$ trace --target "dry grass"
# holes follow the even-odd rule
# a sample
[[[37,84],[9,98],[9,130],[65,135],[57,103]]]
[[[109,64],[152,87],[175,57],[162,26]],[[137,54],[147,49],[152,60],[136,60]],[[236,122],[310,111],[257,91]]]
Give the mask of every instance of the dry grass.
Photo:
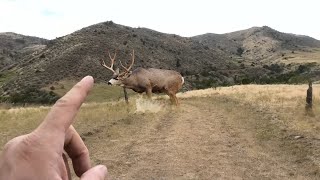
[[[154,96],[152,101],[140,96],[131,97],[129,106],[122,100],[118,100],[103,102],[97,102],[91,101],[84,103],[75,121],[74,126],[83,138],[91,153],[94,163],[102,163],[108,165],[112,174],[116,174],[120,176],[121,172],[126,172],[130,170],[127,158],[134,158],[140,153],[136,152],[146,140],[146,147],[156,146],[153,142],[157,136],[168,136],[168,139],[160,139],[161,143],[169,141],[171,137],[177,130],[168,129],[178,122],[177,128],[188,127],[191,122],[196,122],[190,128],[190,136],[194,133],[202,134],[207,137],[204,130],[215,128],[215,126],[206,126],[206,123],[214,123],[221,126],[219,130],[223,133],[230,132],[231,134],[236,132],[249,131],[254,133],[259,143],[268,142],[264,143],[263,147],[282,144],[277,142],[270,145],[269,140],[281,139],[283,127],[289,135],[293,134],[311,137],[317,137],[320,124],[317,119],[320,113],[320,90],[320,84],[314,86],[314,116],[306,116],[304,107],[307,85],[249,85],[226,87],[221,88],[191,91],[177,94],[182,106],[176,109],[169,105],[169,100],[166,95]],[[23,107],[19,108],[0,109],[0,146],[4,145],[9,139],[22,134],[28,133],[38,125],[48,112],[49,107]],[[298,149],[294,144],[287,144],[281,150],[292,154],[290,148]],[[309,156],[308,152],[302,153],[300,149],[305,150],[299,147],[299,152],[301,159]],[[192,127],[196,125],[203,128],[196,132]],[[240,143],[252,142],[256,139],[249,139]],[[177,139],[173,144],[181,145]],[[144,152],[141,156],[148,160]],[[249,152],[258,154],[258,150]],[[153,134],[160,131],[164,134]],[[198,122],[202,119],[204,124]],[[148,137],[152,135],[156,137]]]
[[[103,83],[95,83],[93,88],[86,100],[86,102],[102,102],[118,100],[122,99],[124,97],[123,93],[123,89],[121,87],[113,86],[108,86],[107,84]],[[62,96],[70,89],[76,84],[76,81],[68,80],[61,80],[63,81],[56,82],[44,88],[45,90],[50,91],[52,87],[54,88],[53,92],[54,92],[60,96]],[[129,96],[134,95],[134,91],[128,90],[128,94]]]
[[[199,90],[182,93],[178,94],[178,98],[205,97],[214,95],[217,96],[224,96],[242,103],[245,104],[250,104],[262,110],[269,110],[276,115],[280,117],[284,124],[293,130],[298,131],[302,133],[315,133],[315,130],[320,130],[320,122],[317,121],[316,117],[320,115],[320,84],[313,84],[313,110],[312,114],[306,114],[305,108],[306,100],[305,102],[306,95],[307,85],[240,85],[228,87],[213,89]]]
[[[26,108],[20,107],[22,108],[2,109],[0,109],[0,142],[0,146],[4,145],[7,141],[18,135],[29,133],[31,131],[38,125],[45,116],[48,111],[49,108],[43,107],[32,107]]]
[[[285,53],[285,55],[279,59],[277,61],[288,64],[291,63],[304,63],[302,64],[308,63],[312,63],[314,62],[319,64],[320,62],[320,49],[318,49],[314,48],[316,49],[311,49],[311,52],[300,51],[296,51],[293,53],[289,51]]]
[[[320,129],[320,124],[316,121],[315,117],[306,116],[304,110],[307,85],[242,85],[238,86],[224,87],[215,89],[197,90],[177,94],[178,98],[183,102],[183,99],[198,97],[221,96],[227,97],[242,103],[251,104],[258,107],[271,110],[275,113],[282,116],[286,124],[295,130],[311,131],[314,129]],[[131,96],[130,101],[130,106],[126,106],[123,100],[110,101],[112,95],[102,92],[104,85],[96,85],[91,95],[83,106],[78,116],[79,122],[84,123],[83,129],[87,128],[85,123],[100,124],[104,124],[101,121],[107,117],[118,118],[122,118],[130,113],[145,113],[147,112],[156,113],[162,110],[169,104],[169,100],[166,95],[158,96],[154,96],[155,101],[148,101],[145,97],[137,96]],[[38,124],[48,111],[49,107],[31,107],[7,108],[0,110],[1,120],[0,130],[2,134],[1,144],[16,135],[28,132]],[[313,85],[313,94],[314,106],[313,111],[315,116],[320,115],[320,85]],[[121,89],[116,89],[119,93],[119,100],[122,92]],[[63,89],[69,89],[68,85]],[[63,94],[62,89],[59,93]]]
[[[88,132],[88,129],[97,129],[104,126],[109,119],[115,121],[123,119],[131,115],[137,114],[152,113],[156,113],[166,108],[169,103],[161,100],[155,101],[151,101],[142,96],[135,96],[130,98],[130,102],[128,106],[123,100],[112,101],[108,102],[87,102],[83,104],[79,113],[76,118],[75,125],[80,134],[83,133]],[[51,108],[47,106],[41,106],[39,107],[7,107],[0,110],[0,147],[6,143],[6,142],[14,137],[19,135],[28,133],[38,126],[45,117],[47,113]]]
[[[213,88],[203,90],[199,90],[191,91],[183,93],[179,93],[177,96],[180,98],[200,97],[204,97],[214,95],[219,95],[228,96],[231,98],[236,99],[240,101],[263,106],[268,106],[274,108],[293,108],[299,106],[304,106],[305,104],[306,91],[308,87],[307,85],[238,85],[234,86],[213,89]],[[316,103],[320,98],[320,85],[316,84],[317,85],[313,85],[313,99]]]

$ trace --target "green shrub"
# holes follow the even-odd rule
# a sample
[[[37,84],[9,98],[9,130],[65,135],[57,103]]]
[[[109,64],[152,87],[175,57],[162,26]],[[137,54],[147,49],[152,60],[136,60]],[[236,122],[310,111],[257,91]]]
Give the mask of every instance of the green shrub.
[[[244,51],[244,49],[240,47],[238,48],[237,49],[237,55],[242,56],[242,55]]]
[[[211,78],[207,79],[204,79],[199,81],[195,81],[192,83],[195,88],[198,89],[204,89],[212,87],[216,87],[217,85],[217,81]]]
[[[56,102],[59,98],[59,96],[55,94],[55,93],[51,91],[49,92],[45,91],[30,87],[20,92],[11,93],[7,100],[8,101],[12,103],[19,104],[23,104],[27,103],[34,104],[52,104]]]

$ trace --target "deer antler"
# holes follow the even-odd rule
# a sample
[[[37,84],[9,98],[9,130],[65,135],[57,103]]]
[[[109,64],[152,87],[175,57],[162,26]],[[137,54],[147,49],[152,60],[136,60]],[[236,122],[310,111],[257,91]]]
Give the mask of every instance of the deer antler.
[[[127,71],[125,72],[130,72],[130,70],[132,67],[134,63],[134,49],[131,55],[130,53],[131,57],[132,55],[132,60],[131,65],[127,68],[123,65],[121,61],[120,60],[120,65]]]
[[[116,72],[113,70],[113,68],[114,62],[116,57],[117,51],[116,49],[113,59],[111,56],[109,51],[107,49],[107,51],[109,55],[109,57],[111,61],[111,63],[110,67],[107,66],[104,60],[101,60],[101,65],[106,68],[110,70],[114,73]]]

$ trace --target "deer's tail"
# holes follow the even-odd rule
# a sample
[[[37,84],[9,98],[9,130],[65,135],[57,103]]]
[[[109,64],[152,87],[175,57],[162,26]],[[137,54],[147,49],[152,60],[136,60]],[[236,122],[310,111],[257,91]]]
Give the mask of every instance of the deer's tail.
[[[185,81],[184,82],[184,77],[180,77],[182,78],[182,85],[183,85]]]

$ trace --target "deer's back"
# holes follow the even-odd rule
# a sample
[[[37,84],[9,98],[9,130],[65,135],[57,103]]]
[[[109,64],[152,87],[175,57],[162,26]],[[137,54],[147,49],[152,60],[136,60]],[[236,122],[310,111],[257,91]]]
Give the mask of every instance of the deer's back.
[[[141,84],[149,84],[153,87],[153,92],[161,92],[165,90],[166,89],[180,89],[180,88],[182,84],[182,78],[181,74],[177,72],[172,70],[168,70],[152,68],[144,69],[146,68],[137,68],[137,69],[133,71],[133,75],[137,76],[137,80],[141,82]]]

